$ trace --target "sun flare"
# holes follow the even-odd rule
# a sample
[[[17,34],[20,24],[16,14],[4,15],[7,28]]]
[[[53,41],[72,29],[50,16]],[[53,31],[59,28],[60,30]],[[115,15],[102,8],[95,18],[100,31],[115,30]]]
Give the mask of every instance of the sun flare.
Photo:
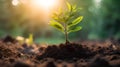
[[[54,6],[55,6],[55,5],[57,2],[57,0],[32,0],[33,5],[37,7],[50,8]]]
[[[20,3],[19,2],[18,0],[12,0],[12,5],[16,6]]]

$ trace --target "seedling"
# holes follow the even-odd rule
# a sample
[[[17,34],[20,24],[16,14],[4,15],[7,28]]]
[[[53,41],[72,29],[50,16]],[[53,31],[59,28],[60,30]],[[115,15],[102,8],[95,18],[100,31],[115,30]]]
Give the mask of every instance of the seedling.
[[[29,36],[25,41],[27,44],[32,45],[33,43],[33,34],[29,34]]]
[[[82,21],[83,17],[84,16],[77,16],[78,14],[79,8],[76,7],[76,5],[72,5],[68,2],[66,2],[67,8],[67,9],[58,8],[60,9],[58,11],[53,13],[52,15],[52,19],[50,21],[50,25],[57,29],[63,33],[65,34],[66,44],[68,44],[69,43],[68,36],[69,33],[78,31],[82,29],[82,27],[81,26],[77,26],[77,24],[78,24]]]
[[[20,44],[24,44],[25,43],[29,45],[32,45],[33,43],[33,34],[29,34],[29,37],[27,38],[21,37],[23,36],[17,36],[16,39]]]

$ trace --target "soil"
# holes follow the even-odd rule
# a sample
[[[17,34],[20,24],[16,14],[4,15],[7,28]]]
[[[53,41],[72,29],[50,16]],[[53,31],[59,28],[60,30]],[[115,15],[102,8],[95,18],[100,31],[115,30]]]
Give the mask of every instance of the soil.
[[[21,44],[15,39],[9,36],[6,37],[0,40],[0,67],[120,67],[120,40],[109,40],[111,39],[104,41],[81,41],[77,43],[70,43],[66,45],[66,44],[53,45],[49,46],[44,45],[40,44],[40,45],[35,44],[31,45],[25,44]]]

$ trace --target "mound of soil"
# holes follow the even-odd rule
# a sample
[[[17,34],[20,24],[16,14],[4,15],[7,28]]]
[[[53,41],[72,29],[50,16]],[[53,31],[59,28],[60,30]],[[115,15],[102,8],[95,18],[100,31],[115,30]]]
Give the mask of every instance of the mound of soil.
[[[47,46],[41,44],[39,45],[34,44],[32,45],[25,44],[21,44],[15,39],[9,36],[8,36],[5,38],[0,40],[0,67],[120,67],[120,44],[119,40],[117,41],[118,40],[113,41],[109,40],[103,42],[99,41],[84,41],[77,43],[70,43],[66,45],[66,44],[55,45]]]
[[[75,43],[70,43],[66,45],[65,44],[61,44],[58,46],[54,45],[52,46],[48,46],[45,50],[45,51],[42,55],[35,57],[39,60],[40,60],[44,58],[53,58],[59,60],[59,59],[62,60],[72,60],[84,58],[82,59],[87,58],[89,58],[94,56],[96,54],[90,50],[87,46],[83,46],[79,44]]]

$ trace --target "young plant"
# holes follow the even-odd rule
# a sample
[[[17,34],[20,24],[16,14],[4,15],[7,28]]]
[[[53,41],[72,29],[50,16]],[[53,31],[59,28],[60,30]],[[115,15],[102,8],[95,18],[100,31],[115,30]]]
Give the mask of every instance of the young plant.
[[[25,43],[29,45],[32,45],[33,43],[33,34],[29,34],[29,37],[27,38],[21,37],[23,36],[17,36],[16,39],[20,44],[24,44]]]
[[[25,42],[29,45],[32,45],[33,43],[33,34],[29,34],[29,36],[30,37],[26,38]]]
[[[82,27],[80,26],[76,26],[82,21],[83,17],[84,16],[78,16],[79,7],[78,9],[76,6],[77,5],[71,5],[71,4],[67,2],[66,1],[67,9],[58,8],[60,9],[58,11],[53,13],[52,15],[52,19],[50,21],[50,25],[57,29],[63,33],[65,34],[66,44],[68,44],[69,43],[68,36],[69,33],[78,31],[82,29]]]

